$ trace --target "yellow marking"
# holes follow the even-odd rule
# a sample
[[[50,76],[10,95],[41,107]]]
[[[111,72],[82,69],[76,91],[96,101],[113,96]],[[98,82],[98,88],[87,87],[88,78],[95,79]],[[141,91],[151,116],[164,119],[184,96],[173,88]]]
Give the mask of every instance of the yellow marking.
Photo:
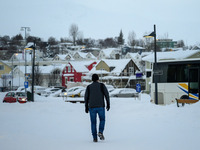
[[[188,91],[188,85],[185,83],[179,83],[179,85]]]
[[[198,100],[198,97],[191,94],[189,94],[189,97],[193,98],[197,100]]]

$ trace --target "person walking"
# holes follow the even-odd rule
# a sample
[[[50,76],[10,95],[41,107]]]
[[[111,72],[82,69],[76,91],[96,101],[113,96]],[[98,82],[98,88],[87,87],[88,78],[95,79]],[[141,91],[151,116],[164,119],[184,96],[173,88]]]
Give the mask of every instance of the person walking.
[[[105,139],[103,133],[105,125],[105,105],[104,96],[106,100],[106,108],[108,112],[110,108],[110,102],[108,90],[104,84],[99,82],[99,78],[97,74],[93,74],[92,76],[92,81],[94,82],[87,86],[86,91],[84,96],[85,104],[85,112],[88,113],[88,112],[90,113],[91,129],[93,138],[93,142],[98,142],[97,135],[97,120],[96,122],[97,115],[97,113],[100,121],[99,126],[99,130],[98,135],[101,141]]]

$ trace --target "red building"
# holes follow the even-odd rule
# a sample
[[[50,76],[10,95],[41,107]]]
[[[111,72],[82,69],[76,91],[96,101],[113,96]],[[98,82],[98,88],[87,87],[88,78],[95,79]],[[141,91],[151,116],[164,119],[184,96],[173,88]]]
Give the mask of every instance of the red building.
[[[97,62],[95,61],[70,61],[67,66],[63,69],[62,74],[62,86],[66,87],[67,86],[67,82],[82,82],[82,76],[86,76],[84,74],[89,72]]]

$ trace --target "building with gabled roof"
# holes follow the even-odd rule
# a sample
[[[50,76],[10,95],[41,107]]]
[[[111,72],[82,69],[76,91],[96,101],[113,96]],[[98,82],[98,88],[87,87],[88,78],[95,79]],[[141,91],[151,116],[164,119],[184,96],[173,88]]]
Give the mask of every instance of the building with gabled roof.
[[[75,52],[73,56],[75,60],[95,60],[96,58],[91,52],[87,53],[81,52],[77,51],[79,52]]]
[[[62,86],[67,86],[67,83],[70,82],[82,82],[82,77],[91,70],[96,63],[96,61],[92,60],[88,61],[72,61],[68,62],[68,63],[62,72]]]
[[[117,59],[119,60],[111,59],[103,59],[99,61],[95,66],[88,74],[89,75],[83,78],[88,81],[92,80],[91,79],[92,74],[97,73],[95,74],[99,74],[100,80],[101,82],[105,82],[108,84],[112,84],[113,86],[120,87],[135,87],[136,83],[136,72],[139,71],[140,71],[138,66],[136,65],[132,59]]]
[[[99,54],[98,57],[99,61],[101,59],[116,59],[118,57],[119,59],[119,55],[120,49],[116,48],[109,48],[105,49],[102,49]]]

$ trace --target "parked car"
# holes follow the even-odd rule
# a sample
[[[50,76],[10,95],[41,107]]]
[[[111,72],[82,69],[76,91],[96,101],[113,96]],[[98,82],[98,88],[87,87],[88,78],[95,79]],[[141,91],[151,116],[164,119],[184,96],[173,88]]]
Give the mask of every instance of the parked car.
[[[45,89],[45,90],[41,92],[41,96],[43,96],[47,97],[52,94],[55,93],[55,92],[60,90],[60,88],[49,88]]]
[[[105,85],[108,91],[109,92],[114,90],[114,87],[111,85]]]
[[[5,96],[3,100],[3,102],[9,103],[13,103],[17,102],[17,97],[15,97],[15,92],[8,92]]]
[[[27,101],[27,97],[25,92],[16,92],[15,97],[16,97],[18,102],[21,103],[26,103]]]
[[[72,97],[80,97],[81,96],[81,92],[85,90],[85,87],[81,86],[75,86],[77,87],[73,87],[67,90],[67,96]]]
[[[61,88],[63,89],[59,88],[59,90],[57,90],[49,95],[49,96],[58,97],[64,97],[62,96],[66,97],[67,93],[67,89],[66,91],[65,87]]]
[[[41,95],[41,91],[42,92],[47,88],[39,86],[34,86],[34,92],[39,95]]]
[[[23,86],[19,87],[17,88],[19,89],[15,90],[19,92],[24,91],[25,87]]]
[[[135,97],[137,94],[136,90],[131,88],[118,88],[116,89],[115,89],[108,94],[112,97]]]
[[[19,103],[23,103],[27,102],[27,97],[25,93],[26,92],[22,92],[10,91],[12,92],[8,92],[5,96],[3,100],[3,102],[13,103],[18,101]]]

